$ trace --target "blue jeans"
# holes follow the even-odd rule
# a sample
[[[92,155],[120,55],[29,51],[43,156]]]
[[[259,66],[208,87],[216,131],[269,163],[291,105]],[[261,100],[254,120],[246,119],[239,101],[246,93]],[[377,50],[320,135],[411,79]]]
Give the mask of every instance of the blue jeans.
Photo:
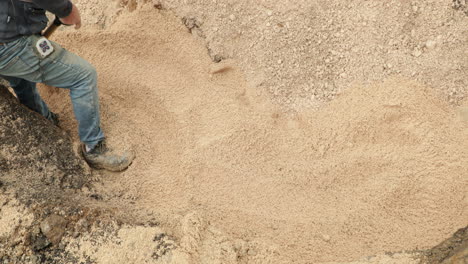
[[[42,83],[52,86],[69,89],[75,115],[79,125],[78,131],[80,140],[88,146],[92,147],[105,138],[100,126],[100,121],[99,102],[97,86],[97,74],[95,68],[82,58],[64,49],[56,43],[51,41],[54,48],[54,52],[44,59],[35,48],[36,43],[40,36],[32,35],[34,36],[23,37],[19,39],[0,46],[0,76],[9,81],[20,102],[32,110],[41,114],[46,118],[51,119],[51,114],[47,104],[43,101],[38,92],[36,87],[36,83]]]

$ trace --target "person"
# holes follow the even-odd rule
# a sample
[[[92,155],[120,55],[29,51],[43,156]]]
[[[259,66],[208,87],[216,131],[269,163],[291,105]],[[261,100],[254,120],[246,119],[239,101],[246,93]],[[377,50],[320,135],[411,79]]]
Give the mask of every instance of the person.
[[[58,116],[49,110],[47,105],[40,96],[36,87],[36,83],[43,83],[47,85],[68,89],[72,102],[74,114],[78,122],[78,133],[82,143],[81,150],[83,156],[90,166],[97,169],[106,169],[112,171],[124,171],[132,162],[134,156],[130,153],[117,154],[105,145],[105,137],[100,125],[100,115],[97,85],[97,74],[95,68],[84,59],[64,49],[58,44],[43,37],[41,33],[46,27],[48,22],[46,10],[56,15],[64,25],[74,25],[78,30],[82,24],[79,9],[69,0],[0,0],[0,76],[9,81],[20,103],[43,116],[54,124],[58,125]]]

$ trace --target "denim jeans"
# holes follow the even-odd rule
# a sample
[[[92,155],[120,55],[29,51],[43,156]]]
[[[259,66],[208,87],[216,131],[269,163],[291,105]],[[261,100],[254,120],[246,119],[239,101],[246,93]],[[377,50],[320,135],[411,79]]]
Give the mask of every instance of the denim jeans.
[[[79,124],[78,132],[81,141],[90,147],[94,146],[100,141],[104,139],[104,135],[100,127],[100,121],[99,102],[97,86],[97,74],[95,68],[85,60],[78,56],[64,49],[56,43],[51,41],[54,48],[54,52],[44,59],[36,49],[36,43],[41,36],[32,35],[1,45],[0,46],[0,75],[9,81],[20,102],[32,110],[41,114],[46,118],[51,119],[51,114],[47,104],[43,101],[38,92],[36,86],[36,82],[69,90],[75,116]]]

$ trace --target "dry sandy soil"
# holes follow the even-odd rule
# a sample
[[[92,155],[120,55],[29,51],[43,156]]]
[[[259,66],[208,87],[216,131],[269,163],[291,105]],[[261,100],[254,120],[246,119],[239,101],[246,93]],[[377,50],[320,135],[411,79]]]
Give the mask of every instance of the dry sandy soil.
[[[468,224],[467,196],[468,186],[468,103],[465,99],[468,85],[468,10],[464,1],[239,1],[202,0],[137,2],[126,1],[80,0],[86,26],[78,32],[67,28],[52,37],[65,47],[89,60],[98,69],[103,123],[110,145],[122,149],[131,149],[138,155],[133,165],[123,173],[94,172],[95,184],[82,190],[82,195],[92,197],[94,207],[112,211],[111,215],[86,225],[85,231],[67,233],[58,246],[62,253],[42,263],[186,263],[419,263],[424,250],[432,248]],[[33,223],[34,215],[19,200],[3,197],[0,237],[7,237]],[[42,93],[53,110],[61,114],[64,129],[77,143],[76,126],[66,91],[41,87]],[[41,263],[38,259],[27,257],[17,263]]]

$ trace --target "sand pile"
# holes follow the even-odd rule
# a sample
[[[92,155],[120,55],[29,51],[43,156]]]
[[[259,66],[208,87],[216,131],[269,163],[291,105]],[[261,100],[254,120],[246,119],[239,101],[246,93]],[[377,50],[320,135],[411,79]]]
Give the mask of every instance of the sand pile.
[[[154,5],[169,9],[182,18],[195,37],[204,38],[211,59],[234,58],[247,77],[249,84],[267,92],[270,99],[285,109],[299,110],[319,105],[334,98],[338,92],[351,87],[354,81],[362,82],[377,81],[396,75],[416,80],[432,87],[442,96],[454,104],[461,103],[468,93],[467,67],[468,33],[468,5],[465,0],[391,1],[373,1],[351,0],[342,1],[312,0],[253,1],[247,0],[192,0],[188,1],[172,0],[151,0]],[[115,2],[99,0],[79,0],[85,10],[89,10],[89,23],[100,17],[107,17],[96,21],[99,26],[107,26],[115,17],[109,15],[109,11],[116,7],[133,10],[147,0],[120,0]]]
[[[249,86],[233,61],[223,62],[231,68],[220,73],[212,73],[216,68],[201,41],[194,39],[181,22],[170,13],[147,6],[132,13],[123,13],[109,29],[100,32],[90,28],[77,32],[61,32],[54,37],[67,48],[92,62],[100,74],[100,90],[104,128],[112,145],[133,148],[138,158],[129,170],[120,174],[102,173],[103,183],[99,193],[109,204],[137,216],[136,222],[159,220],[163,228],[170,231],[176,241],[189,241],[185,251],[193,263],[199,263],[217,249],[232,248],[240,241],[252,246],[237,258],[242,261],[264,263],[269,260],[275,263],[335,261],[349,261],[376,254],[429,248],[465,225],[468,218],[465,196],[467,190],[468,158],[467,124],[461,121],[455,108],[437,97],[433,91],[416,82],[395,78],[365,86],[357,84],[344,92],[337,94],[337,98],[319,110],[288,115],[277,109],[262,92]],[[53,109],[62,115],[65,129],[75,136],[76,125],[63,90],[57,93],[44,90]],[[183,228],[183,222],[203,223],[201,227]],[[221,254],[204,263],[224,263]]]

